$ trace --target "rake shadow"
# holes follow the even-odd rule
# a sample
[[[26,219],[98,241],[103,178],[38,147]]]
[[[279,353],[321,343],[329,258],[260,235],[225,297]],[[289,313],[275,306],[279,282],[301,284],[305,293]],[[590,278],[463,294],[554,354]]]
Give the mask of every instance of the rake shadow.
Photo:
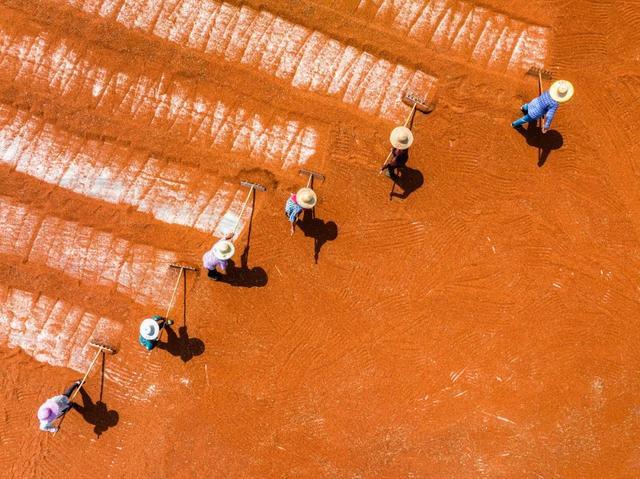
[[[546,162],[551,151],[561,148],[564,144],[563,137],[557,130],[549,130],[544,135],[540,126],[534,122],[530,122],[527,128],[515,128],[526,140],[528,145],[538,149],[538,167],[542,167]]]

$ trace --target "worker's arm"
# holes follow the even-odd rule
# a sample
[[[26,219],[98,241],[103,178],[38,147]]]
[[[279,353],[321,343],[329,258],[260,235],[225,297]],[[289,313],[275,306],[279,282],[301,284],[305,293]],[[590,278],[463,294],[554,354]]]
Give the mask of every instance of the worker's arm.
[[[50,424],[49,422],[41,421],[40,424],[40,430],[42,431],[51,432],[53,433],[58,431],[58,427],[54,426],[52,421]]]
[[[551,123],[559,105],[557,103],[549,109],[546,114],[544,123],[542,128],[542,132],[545,133],[549,130]]]

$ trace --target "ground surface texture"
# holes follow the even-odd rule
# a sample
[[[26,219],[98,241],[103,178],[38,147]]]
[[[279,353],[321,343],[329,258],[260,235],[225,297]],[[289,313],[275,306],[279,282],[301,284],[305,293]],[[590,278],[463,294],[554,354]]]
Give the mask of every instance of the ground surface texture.
[[[639,364],[640,174],[640,5],[637,1],[271,0],[0,0],[0,401],[0,476],[10,478],[86,477],[241,478],[639,478],[640,388]],[[178,274],[166,265],[176,261],[200,265],[202,254],[240,218],[229,281],[215,284],[201,271],[178,286],[173,328],[164,335],[165,346],[148,353],[136,342],[140,319],[166,311]],[[548,135],[511,129],[521,104],[537,94],[537,81],[525,71],[538,64],[576,84],[575,99],[560,108]],[[38,431],[35,413],[40,403],[78,377],[90,361],[92,337],[119,347],[97,365],[78,404],[55,437]],[[376,173],[388,150],[388,132],[410,112],[399,100],[407,88],[437,104],[432,115],[416,114],[408,169],[397,185]],[[282,209],[288,194],[304,184],[300,167],[322,171],[327,181],[313,184],[320,199],[315,213],[291,239]],[[267,186],[238,218],[246,190],[238,184],[244,178]]]

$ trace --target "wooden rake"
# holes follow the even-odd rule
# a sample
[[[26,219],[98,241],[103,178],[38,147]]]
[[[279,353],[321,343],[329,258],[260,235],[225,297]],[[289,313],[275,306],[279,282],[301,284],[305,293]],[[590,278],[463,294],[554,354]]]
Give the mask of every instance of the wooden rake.
[[[183,264],[171,263],[168,267],[175,269],[179,269],[179,274],[175,284],[171,298],[164,317],[165,321],[162,328],[161,328],[157,339],[159,340],[166,325],[169,319],[169,314],[174,304],[177,293],[178,287],[182,278],[184,272],[185,288],[185,295],[186,293],[186,272],[189,271],[198,272],[198,268],[188,265]]]
[[[247,181],[240,181],[240,185],[250,188],[246,198],[243,204],[231,234],[229,238],[233,238],[235,236],[236,232],[249,200],[252,194],[256,190],[264,192],[268,191],[264,185],[257,183]]]
[[[402,102],[412,107],[410,112],[402,126],[412,129],[413,121],[416,111],[419,111],[426,114],[432,112],[435,107],[435,103],[427,103],[427,100],[411,92],[406,92],[402,99]],[[390,151],[383,164],[379,173],[381,175],[384,168],[390,160],[392,156],[392,151]]]
[[[73,400],[79,392],[85,383],[89,374],[93,368],[99,357],[101,353],[109,352],[110,354],[114,354],[118,351],[113,347],[105,344],[90,340],[89,345],[98,349],[86,372],[77,388],[74,391],[67,401],[71,404]],[[65,418],[66,414],[64,414],[61,418],[58,424],[58,430],[59,430]],[[57,434],[57,430],[53,435]]]
[[[300,175],[308,175],[308,179],[307,183],[306,188],[310,188],[314,178],[318,178],[319,179],[323,182],[325,181],[325,176],[322,174],[312,170],[304,169],[300,169],[299,172]]]

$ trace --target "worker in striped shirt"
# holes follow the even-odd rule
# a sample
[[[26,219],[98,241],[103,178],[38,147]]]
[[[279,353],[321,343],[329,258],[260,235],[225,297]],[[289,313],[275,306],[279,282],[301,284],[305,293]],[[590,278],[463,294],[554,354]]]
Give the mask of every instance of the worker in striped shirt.
[[[551,123],[560,104],[569,101],[572,97],[574,93],[574,87],[569,81],[563,80],[558,80],[551,85],[550,89],[528,103],[522,105],[521,109],[524,115],[512,123],[513,128],[517,128],[528,122],[535,122],[539,119],[544,117],[545,121],[542,127],[542,132],[545,133],[549,130]]]
[[[299,218],[299,215],[306,209],[312,209],[315,205],[317,201],[317,195],[311,188],[305,187],[300,189],[294,194],[292,193],[285,203],[285,214],[291,224],[290,234],[293,235],[295,230],[295,225]]]

